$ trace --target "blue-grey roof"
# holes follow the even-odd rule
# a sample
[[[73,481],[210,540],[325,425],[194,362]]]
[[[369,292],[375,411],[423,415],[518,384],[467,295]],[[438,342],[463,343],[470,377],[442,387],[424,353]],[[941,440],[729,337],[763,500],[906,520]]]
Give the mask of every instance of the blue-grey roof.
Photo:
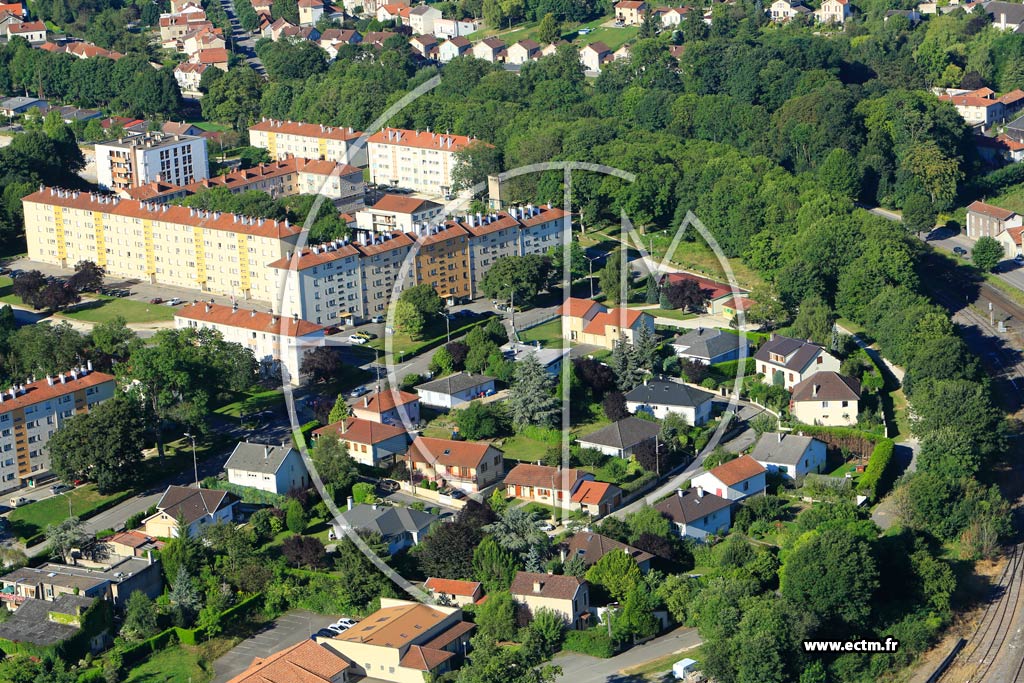
[[[711,359],[736,350],[740,345],[740,336],[717,329],[711,329],[700,327],[677,337],[671,342],[674,346],[687,347],[680,352],[686,355],[706,359]]]
[[[267,445],[242,441],[238,443],[225,465],[225,470],[231,469],[268,474],[275,474],[293,449],[291,446],[273,445]]]
[[[767,462],[794,466],[798,464],[800,460],[814,441],[813,437],[791,434],[763,433],[750,455],[755,460],[762,464]]]
[[[691,387],[682,383],[665,380],[652,380],[633,389],[625,395],[627,401],[653,405],[661,405],[691,407],[697,407],[709,401],[714,397],[712,393]]]
[[[359,530],[364,529],[378,532],[385,538],[392,537],[406,532],[413,533],[418,533],[426,530],[438,518],[431,514],[410,508],[362,504],[358,504],[341,513],[342,522],[346,527]]]

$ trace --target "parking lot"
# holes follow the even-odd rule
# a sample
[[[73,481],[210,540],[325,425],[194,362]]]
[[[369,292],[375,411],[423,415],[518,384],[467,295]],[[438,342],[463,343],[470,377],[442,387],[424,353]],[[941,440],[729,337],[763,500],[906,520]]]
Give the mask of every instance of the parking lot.
[[[215,677],[213,683],[224,683],[244,671],[256,657],[265,657],[300,642],[327,625],[337,621],[338,616],[326,616],[300,610],[294,610],[283,615],[261,632],[245,640],[214,662]]]

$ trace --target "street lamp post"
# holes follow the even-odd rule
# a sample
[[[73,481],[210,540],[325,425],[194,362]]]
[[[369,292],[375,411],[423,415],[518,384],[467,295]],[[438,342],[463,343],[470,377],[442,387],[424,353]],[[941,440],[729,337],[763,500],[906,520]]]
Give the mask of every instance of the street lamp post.
[[[197,488],[200,488],[199,484],[197,463],[196,450],[196,437],[190,433],[186,433],[183,435],[191,441],[193,457],[194,467],[195,483]]]
[[[450,324],[450,317],[447,310],[441,312],[441,314],[444,318],[446,322],[447,341],[450,345],[451,341]]]
[[[595,295],[594,291],[593,264],[597,257],[592,258],[584,254],[584,258],[586,258],[588,262],[589,273],[590,295],[591,299],[593,299]]]
[[[66,498],[68,503],[69,509],[68,519],[71,519],[73,517],[72,506],[72,501],[70,497],[71,496],[68,496],[67,492],[65,492],[60,495],[64,495]]]

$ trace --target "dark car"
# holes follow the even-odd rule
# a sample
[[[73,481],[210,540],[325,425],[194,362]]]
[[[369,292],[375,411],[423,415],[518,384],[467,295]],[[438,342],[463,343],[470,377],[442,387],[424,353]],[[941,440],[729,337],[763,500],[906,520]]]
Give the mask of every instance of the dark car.
[[[149,300],[150,305],[151,304],[156,305],[163,303],[163,299],[159,297],[155,297]]]
[[[967,251],[964,248],[957,246],[953,248],[953,253],[958,255],[962,257],[967,255]]]
[[[391,479],[381,479],[377,485],[380,490],[390,493],[400,490],[400,484],[398,481]]]

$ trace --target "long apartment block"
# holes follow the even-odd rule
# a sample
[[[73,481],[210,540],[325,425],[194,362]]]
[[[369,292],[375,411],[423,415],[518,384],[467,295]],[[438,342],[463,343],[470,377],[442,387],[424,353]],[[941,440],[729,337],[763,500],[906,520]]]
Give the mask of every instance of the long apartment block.
[[[249,128],[250,145],[267,149],[272,159],[281,160],[291,156],[309,159],[320,159],[362,167],[367,167],[367,146],[355,144],[363,133],[350,127],[335,127],[318,124],[277,120],[265,118]]]
[[[562,237],[569,228],[569,214],[560,208],[528,205],[490,214],[466,216],[437,225],[415,223],[411,232],[375,233],[361,230],[355,242],[344,240],[303,249],[297,256],[290,254],[270,265],[279,270],[285,293],[282,299],[282,315],[293,315],[323,325],[357,322],[385,313],[392,294],[418,284],[431,284],[444,299],[467,300],[480,296],[479,285],[485,273],[499,257],[511,255],[544,254],[561,244]]]
[[[457,152],[479,141],[471,137],[426,131],[418,131],[390,128],[384,128],[368,138],[369,175],[371,183],[396,186],[435,196],[448,196],[452,194],[452,172],[458,164]]]
[[[50,438],[70,416],[87,412],[94,405],[114,396],[116,382],[112,375],[93,371],[90,364],[58,375],[12,386],[0,394],[0,491],[15,488],[49,473],[50,461],[47,445]]]
[[[287,222],[121,198],[115,196],[51,188],[43,188],[23,199],[29,259],[68,268],[85,259],[106,268],[107,274],[216,294],[269,302],[277,299],[278,270],[268,265],[294,251],[302,228]]]

